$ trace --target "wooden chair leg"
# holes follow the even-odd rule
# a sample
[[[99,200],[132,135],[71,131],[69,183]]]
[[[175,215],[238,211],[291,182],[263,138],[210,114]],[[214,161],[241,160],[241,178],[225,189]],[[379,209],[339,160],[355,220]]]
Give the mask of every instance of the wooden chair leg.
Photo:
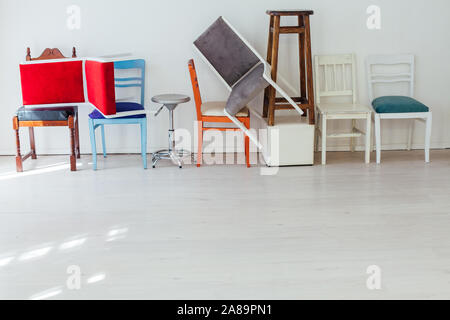
[[[23,166],[21,153],[20,146],[19,124],[19,123],[18,119],[19,118],[15,117],[13,119],[13,129],[15,130],[16,138],[16,145],[17,149],[16,160],[16,168],[17,172],[23,172]]]
[[[75,127],[76,145],[76,154],[78,159],[80,159],[81,158],[80,145],[79,126],[78,114],[77,114],[75,123]]]
[[[249,168],[251,167],[250,160],[250,141],[248,136],[244,134],[245,140],[245,150],[246,162],[247,168]],[[250,123],[248,120],[245,124],[246,128],[249,129],[250,129]]]
[[[202,121],[198,121],[197,123],[198,127],[198,143],[197,162],[197,167],[201,167],[202,163],[203,144],[203,123]]]
[[[29,134],[30,142],[31,154],[31,158],[35,160],[36,159],[37,159],[36,149],[35,145],[35,141],[34,128],[33,127],[29,127]]]
[[[70,116],[68,120],[70,135],[70,147],[71,151],[70,160],[70,167],[71,171],[76,171],[76,149],[75,144],[76,146],[75,128],[74,117]]]

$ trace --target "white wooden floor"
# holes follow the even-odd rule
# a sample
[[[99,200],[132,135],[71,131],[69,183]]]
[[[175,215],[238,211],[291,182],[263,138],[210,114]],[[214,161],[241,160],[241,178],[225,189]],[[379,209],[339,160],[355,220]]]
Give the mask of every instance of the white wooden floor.
[[[282,168],[276,176],[262,176],[258,167],[248,169],[241,165],[179,168],[163,164],[157,169],[142,170],[139,156],[111,156],[106,160],[100,159],[98,172],[89,169],[90,156],[82,157],[80,172],[68,172],[67,157],[42,157],[34,162],[27,161],[24,174],[16,174],[14,157],[0,157],[0,299],[56,298],[61,299],[132,299],[342,299],[450,298],[450,150],[432,151],[432,164],[425,165],[422,152],[383,152],[383,165],[364,165],[362,153],[328,153],[328,166]],[[368,291],[366,268],[375,264],[382,269],[382,290]],[[81,290],[68,290],[68,266],[79,266],[81,270]]]

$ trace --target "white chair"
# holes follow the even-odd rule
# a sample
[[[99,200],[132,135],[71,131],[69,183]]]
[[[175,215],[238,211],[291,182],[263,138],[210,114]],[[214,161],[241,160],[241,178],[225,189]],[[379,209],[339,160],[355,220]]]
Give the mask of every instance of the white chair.
[[[432,124],[432,113],[428,107],[414,99],[414,89],[415,61],[413,55],[376,55],[368,57],[366,65],[367,69],[368,85],[369,98],[375,111],[375,129],[376,151],[377,163],[380,164],[381,160],[381,119],[412,119],[409,127],[408,150],[411,150],[414,120],[419,120],[426,123],[425,142],[425,160],[428,164],[430,160],[429,151],[430,147]],[[409,93],[405,96],[381,96],[377,98],[374,93],[375,85],[391,85],[401,83],[407,83]],[[399,72],[401,66],[407,66],[409,70]],[[393,72],[386,73],[385,69],[392,69]],[[382,72],[374,70],[376,68],[383,68]]]
[[[355,139],[362,136],[366,136],[365,143],[365,162],[370,164],[372,110],[369,106],[357,104],[356,85],[355,56],[352,53],[342,55],[327,55],[315,56],[316,105],[317,111],[316,150],[317,149],[319,137],[321,137],[322,147],[322,164],[326,165],[327,138],[351,138],[351,151],[355,151]],[[348,133],[335,133],[329,134],[327,131],[327,120],[352,120],[352,130]],[[341,97],[351,97],[351,103],[339,102],[322,102],[324,98],[330,97],[344,99]],[[356,121],[361,119],[366,121],[366,131],[364,132],[356,127]]]

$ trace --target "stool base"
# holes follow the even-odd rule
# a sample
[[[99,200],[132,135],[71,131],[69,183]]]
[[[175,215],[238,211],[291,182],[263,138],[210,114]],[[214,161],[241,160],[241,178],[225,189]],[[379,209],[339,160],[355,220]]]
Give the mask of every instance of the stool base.
[[[155,168],[157,163],[161,160],[170,160],[181,169],[183,166],[182,158],[189,154],[191,154],[186,151],[182,150],[177,151],[169,150],[161,150],[154,153],[152,159],[152,164],[153,168]]]

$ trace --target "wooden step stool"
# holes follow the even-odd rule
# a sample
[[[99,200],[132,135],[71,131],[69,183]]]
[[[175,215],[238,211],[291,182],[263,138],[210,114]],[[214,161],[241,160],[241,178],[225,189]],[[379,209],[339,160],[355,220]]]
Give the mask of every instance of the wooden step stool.
[[[270,24],[268,46],[267,62],[272,65],[272,80],[277,81],[278,62],[279,40],[280,34],[299,34],[299,41],[300,83],[300,97],[291,97],[301,109],[307,112],[310,124],[315,124],[314,103],[313,74],[311,47],[310,24],[310,15],[313,15],[313,11],[269,11],[265,12],[270,16]],[[279,110],[294,109],[284,98],[277,98],[275,89],[269,86],[265,91],[263,117],[268,117],[267,121],[269,126],[274,126],[275,122],[275,111]],[[298,16],[298,26],[281,26],[281,16]]]

